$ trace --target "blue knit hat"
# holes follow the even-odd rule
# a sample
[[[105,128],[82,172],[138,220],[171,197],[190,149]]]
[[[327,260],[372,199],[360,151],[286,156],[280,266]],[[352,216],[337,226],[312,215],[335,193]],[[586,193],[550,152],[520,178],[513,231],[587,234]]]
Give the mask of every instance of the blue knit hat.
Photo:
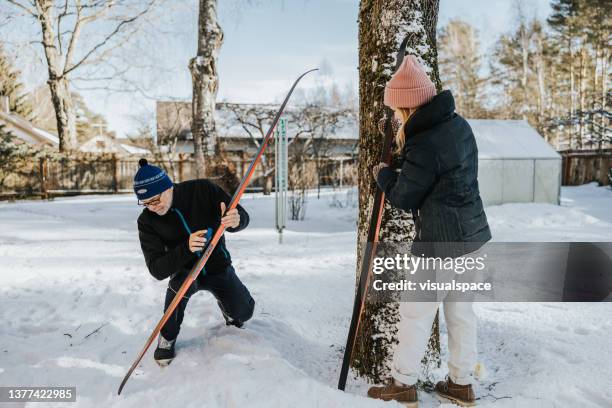
[[[145,200],[155,196],[163,192],[173,186],[173,183],[165,171],[158,167],[149,164],[145,158],[139,160],[139,169],[134,178],[133,189],[139,200]]]

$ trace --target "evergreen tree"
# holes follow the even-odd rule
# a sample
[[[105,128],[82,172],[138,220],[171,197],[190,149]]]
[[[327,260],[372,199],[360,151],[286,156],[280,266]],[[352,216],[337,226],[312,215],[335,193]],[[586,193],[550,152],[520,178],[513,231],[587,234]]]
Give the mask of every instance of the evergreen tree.
[[[4,186],[7,179],[12,176],[17,177],[25,175],[27,180],[31,179],[27,176],[27,169],[33,159],[37,161],[39,150],[26,143],[20,141],[2,125],[0,123],[0,190]]]
[[[93,137],[101,134],[107,136],[114,137],[114,133],[108,131],[108,124],[105,117],[103,115],[93,112],[87,105],[83,97],[79,94],[75,92],[72,92],[72,98],[75,108],[76,118],[77,140],[80,145]]]
[[[27,95],[25,94],[23,84],[19,81],[20,72],[14,68],[1,43],[0,44],[0,96],[8,96],[9,100],[9,108],[11,112],[14,112],[27,119],[32,119],[32,108],[27,99]]]

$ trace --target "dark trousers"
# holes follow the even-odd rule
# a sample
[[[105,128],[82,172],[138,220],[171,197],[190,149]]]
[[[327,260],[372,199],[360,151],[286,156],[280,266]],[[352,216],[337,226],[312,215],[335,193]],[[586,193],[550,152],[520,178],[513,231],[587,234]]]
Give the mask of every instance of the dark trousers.
[[[230,265],[223,270],[219,271],[209,271],[205,274],[200,274],[190,288],[164,326],[161,331],[162,336],[168,340],[174,340],[178,336],[186,307],[189,299],[193,294],[201,290],[206,290],[212,293],[219,303],[223,310],[228,315],[234,320],[240,322],[245,322],[251,318],[253,313],[255,302],[247,289],[237,276],[233,267]],[[165,312],[172,301],[187,275],[182,275],[171,279],[166,292],[164,311]]]

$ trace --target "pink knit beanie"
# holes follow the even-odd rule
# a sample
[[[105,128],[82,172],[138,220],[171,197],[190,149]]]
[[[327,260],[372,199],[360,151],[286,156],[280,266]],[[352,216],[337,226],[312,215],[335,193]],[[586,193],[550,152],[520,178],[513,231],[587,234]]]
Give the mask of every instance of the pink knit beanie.
[[[385,87],[384,96],[384,104],[392,108],[402,107],[403,108],[415,108],[427,103],[437,94],[435,86],[428,76],[424,69],[414,55],[407,55],[399,68],[387,83]]]

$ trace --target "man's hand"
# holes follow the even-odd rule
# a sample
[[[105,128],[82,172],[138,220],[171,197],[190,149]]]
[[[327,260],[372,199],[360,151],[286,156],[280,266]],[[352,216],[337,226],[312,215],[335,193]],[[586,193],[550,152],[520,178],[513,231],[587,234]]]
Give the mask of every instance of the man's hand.
[[[375,181],[378,177],[378,174],[381,169],[390,166],[387,164],[382,162],[373,167],[372,171]]]
[[[194,253],[198,251],[201,251],[206,243],[206,239],[205,236],[207,232],[207,230],[200,230],[193,233],[189,236],[189,247],[190,251]]]
[[[240,224],[240,216],[238,210],[235,208],[225,213],[226,207],[224,202],[221,202],[221,212],[222,216],[221,220],[221,224],[225,226],[225,228],[237,228]]]

